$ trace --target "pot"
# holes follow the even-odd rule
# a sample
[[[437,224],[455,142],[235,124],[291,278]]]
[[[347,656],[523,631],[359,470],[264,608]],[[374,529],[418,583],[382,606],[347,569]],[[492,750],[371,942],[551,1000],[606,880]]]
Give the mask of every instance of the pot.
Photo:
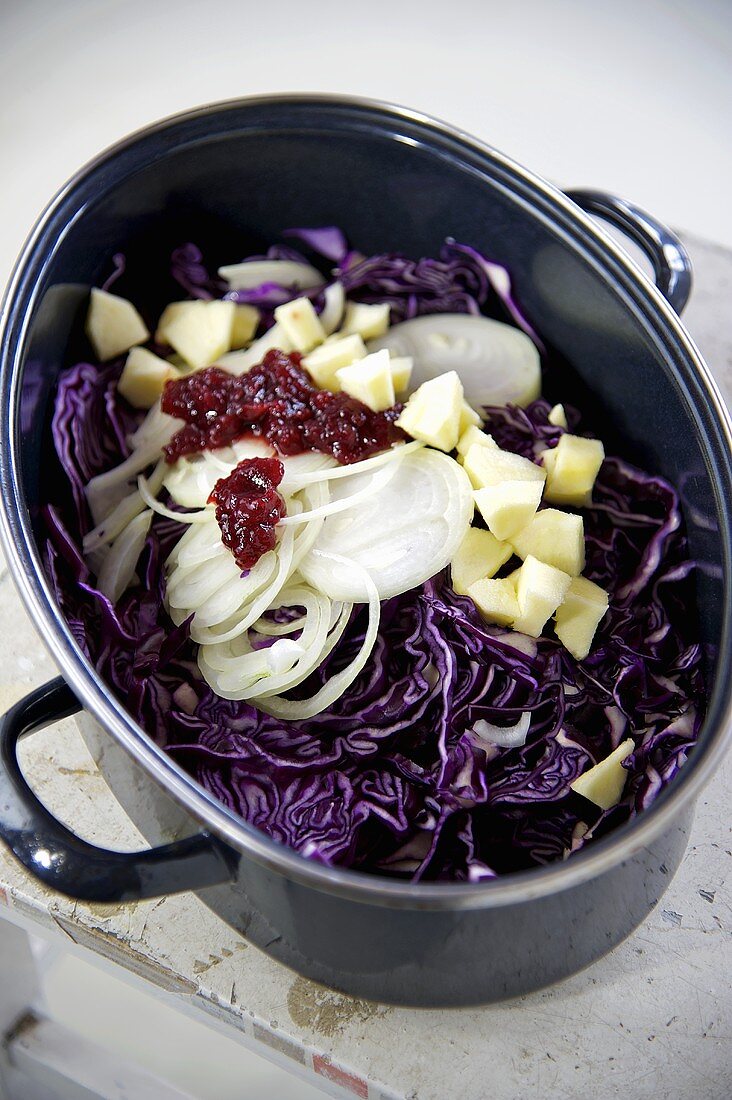
[[[530,991],[577,971],[612,948],[643,920],[661,896],[683,855],[696,797],[719,761],[728,736],[732,679],[716,674],[730,665],[730,511],[732,500],[729,417],[704,364],[678,317],[690,290],[690,262],[676,237],[635,207],[595,191],[565,194],[475,139],[416,112],[356,99],[309,95],[243,99],[194,110],[146,128],[101,155],[68,183],[43,214],[20,257],[3,305],[0,377],[0,479],[3,541],[12,573],[28,609],[64,676],[25,698],[6,715],[0,730],[0,834],[26,868],[48,885],[75,898],[120,902],[190,889],[250,940],[296,971],[350,994],[393,1003],[434,1006],[475,1004]],[[99,283],[111,252],[159,251],[190,238],[218,252],[233,232],[256,247],[289,225],[340,224],[362,250],[433,254],[447,234],[469,242],[509,266],[522,307],[553,353],[549,387],[599,418],[608,447],[684,486],[684,509],[692,554],[699,562],[695,609],[706,648],[709,697],[704,731],[686,766],[647,812],[567,861],[480,884],[411,884],[318,865],[267,838],[213,798],[147,737],[109,692],[75,642],[54,601],[40,556],[39,502],[60,475],[48,442],[49,405],[58,373],[72,358],[89,287]],[[86,735],[118,750],[101,754],[103,768],[120,800],[134,806],[135,819],[157,847],[132,855],[105,851],[78,839],[43,808],[17,767],[17,738],[84,706]],[[602,215],[639,243],[654,267],[656,288],[584,211]]]

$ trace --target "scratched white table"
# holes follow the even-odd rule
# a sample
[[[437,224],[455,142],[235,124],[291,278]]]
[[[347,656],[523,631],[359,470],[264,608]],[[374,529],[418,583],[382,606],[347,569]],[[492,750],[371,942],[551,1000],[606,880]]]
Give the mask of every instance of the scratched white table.
[[[108,967],[121,968],[167,1002],[196,1014],[335,1096],[431,1100],[532,1097],[586,1100],[587,1096],[727,1100],[732,1092],[732,897],[728,883],[732,866],[732,761],[729,757],[700,800],[686,858],[663,900],[639,930],[608,957],[581,974],[549,990],[489,1008],[446,1011],[403,1010],[347,998],[314,985],[269,959],[217,918],[192,893],[119,907],[75,903],[39,887],[3,849],[0,854],[0,964],[0,1032],[9,1037],[0,1056],[0,1093],[14,1098],[103,1096],[163,1099],[181,1094],[90,1044],[72,1044],[61,1023],[44,1018],[31,983],[33,972],[27,932],[39,933]],[[115,800],[82,741],[73,720],[66,720],[28,739],[24,764],[46,803],[89,840],[120,849],[141,846],[142,838]],[[697,281],[686,321],[728,397],[732,398],[732,252],[690,239]],[[6,573],[0,579],[0,707],[4,708],[55,673]]]

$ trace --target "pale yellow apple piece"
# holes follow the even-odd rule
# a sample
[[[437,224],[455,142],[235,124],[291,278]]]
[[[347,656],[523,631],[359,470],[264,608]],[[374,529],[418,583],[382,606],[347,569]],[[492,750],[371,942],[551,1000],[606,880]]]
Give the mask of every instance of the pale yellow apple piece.
[[[604,459],[604,449],[602,441],[564,434],[552,452],[553,456],[547,469],[546,499],[554,503],[578,506],[583,506],[590,502],[593,485]]]
[[[170,302],[164,309],[158,321],[158,324],[154,334],[155,343],[169,345],[167,334],[168,325],[174,320],[181,315],[191,306],[196,304],[191,301]]]
[[[366,357],[367,350],[362,338],[357,333],[331,341],[330,339],[303,358],[302,364],[318,387],[335,392],[340,392],[340,382],[337,376],[338,370]]]
[[[336,375],[342,391],[366,405],[374,412],[381,412],[395,404],[395,395],[388,350],[384,349],[368,355],[359,361],[338,369]]]
[[[473,601],[482,617],[488,622],[504,626],[511,625],[517,618],[519,614],[519,606],[513,585],[509,579],[486,579],[478,580],[469,586],[467,594]]]
[[[366,340],[384,335],[389,327],[390,313],[389,305],[385,303],[370,304],[347,302],[341,330],[344,334],[356,333]]]
[[[536,638],[540,636],[545,623],[563,601],[571,581],[569,574],[543,562],[530,554],[525,560],[519,571],[516,586],[519,613],[513,622],[516,630]]]
[[[458,461],[464,461],[464,457],[473,445],[476,445],[498,449],[497,445],[491,435],[482,430],[478,425],[470,425],[467,429],[460,434],[457,445],[458,457]]]
[[[86,333],[99,360],[104,361],[110,360],[147,340],[150,334],[141,316],[133,304],[126,299],[96,288],[92,288],[86,319]]]
[[[291,342],[294,349],[302,353],[308,353],[324,341],[327,335],[316,312],[310,300],[304,297],[295,299],[277,307],[274,311],[275,320],[280,325]]]
[[[231,350],[243,349],[254,337],[261,317],[260,311],[255,307],[246,303],[236,303],[231,335]]]
[[[530,555],[573,576],[579,575],[584,567],[585,559],[584,527],[582,516],[553,509],[543,509],[516,535],[512,537],[511,541],[517,554],[525,560]]]
[[[582,660],[589,654],[596,630],[609,605],[608,593],[599,586],[583,577],[579,576],[573,579],[563,602],[557,610],[555,617],[555,632],[562,643],[577,660]]]
[[[548,422],[554,426],[561,427],[566,430],[568,425],[563,404],[557,404],[553,406],[548,414]]]
[[[411,395],[396,423],[409,435],[445,452],[453,450],[457,444],[460,413],[463,399],[463,388],[457,372],[450,371],[425,382]]]
[[[117,386],[118,392],[134,407],[140,409],[150,409],[160,397],[166,382],[181,377],[181,371],[167,361],[140,347],[135,347],[130,350]]]
[[[535,514],[541,500],[543,485],[541,481],[515,481],[511,480],[477,490],[474,494],[475,502],[489,529],[498,540],[512,539],[529,523]]]
[[[392,376],[392,380],[396,396],[406,392],[409,385],[413,368],[413,356],[398,356],[390,358],[390,365]]]
[[[628,770],[622,767],[622,762],[636,749],[633,740],[628,738],[604,759],[574,780],[570,785],[571,789],[589,800],[603,810],[607,810],[618,804],[621,798],[625,784],[629,774]]]
[[[476,581],[482,578],[491,578],[509,560],[513,553],[512,546],[499,542],[490,532],[471,526],[451,563],[451,581],[454,591],[460,595],[466,595],[470,586]]]
[[[475,489],[480,489],[490,485],[496,485],[506,481],[537,481],[543,484],[546,476],[545,470],[529,460],[519,455],[480,443],[474,443],[465,454],[463,465]]]
[[[234,302],[222,301],[197,301],[184,304],[186,308],[177,311],[165,327],[167,341],[195,371],[210,365],[230,350],[235,308]]]
[[[482,426],[483,420],[476,410],[464,399],[462,404],[459,425],[459,432],[460,438],[472,426],[480,428]]]

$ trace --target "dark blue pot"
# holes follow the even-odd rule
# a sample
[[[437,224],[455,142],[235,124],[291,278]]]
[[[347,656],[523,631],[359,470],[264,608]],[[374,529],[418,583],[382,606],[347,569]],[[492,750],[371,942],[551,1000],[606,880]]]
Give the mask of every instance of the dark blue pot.
[[[678,318],[691,284],[687,258],[674,236],[630,205],[597,193],[577,193],[573,200],[485,145],[419,114],[364,101],[318,96],[287,96],[240,100],[186,113],[142,131],[105,153],[71,180],[43,215],[21,256],[3,307],[0,376],[0,481],[4,545],[20,593],[65,677],[29,697],[6,716],[0,732],[0,835],[27,867],[49,885],[74,897],[121,901],[195,888],[212,908],[270,954],[305,974],[347,992],[384,1001],[425,1005],[470,1004],[525,992],[572,973],[607,952],[643,920],[660,896],[682,857],[695,799],[723,753],[730,711],[731,679],[715,673],[730,666],[729,610],[731,469],[729,419],[710,376]],[[182,240],[195,239],[215,261],[255,252],[288,225],[340,224],[364,252],[393,249],[416,255],[435,253],[447,234],[471,243],[510,267],[522,306],[552,351],[547,394],[568,397],[596,420],[608,447],[682,485],[692,555],[701,562],[695,609],[708,650],[709,706],[702,738],[682,773],[643,816],[564,863],[479,885],[411,885],[318,866],[267,839],[213,799],[153,745],[112,697],[79,650],[54,604],[39,557],[38,507],[59,475],[48,444],[48,409],[58,372],[71,358],[89,287],[99,282],[113,251],[161,257]],[[18,736],[84,705],[124,752],[125,772],[141,768],[156,801],[179,805],[204,831],[134,856],[94,849],[61,826],[42,808],[20,774],[15,752]],[[665,299],[589,219],[577,203],[624,228],[648,253]],[[160,305],[173,295],[166,271],[151,266],[139,296]],[[124,775],[116,774],[112,786],[124,802]]]

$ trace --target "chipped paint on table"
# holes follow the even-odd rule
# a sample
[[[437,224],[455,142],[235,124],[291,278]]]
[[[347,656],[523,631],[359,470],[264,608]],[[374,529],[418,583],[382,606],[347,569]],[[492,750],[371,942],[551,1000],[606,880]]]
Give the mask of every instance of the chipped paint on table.
[[[585,1100],[587,1096],[726,1100],[732,1093],[732,896],[729,885],[732,869],[732,763],[729,756],[700,799],[687,856],[661,903],[637,932],[607,957],[584,972],[548,990],[487,1008],[433,1011],[397,1009],[345,997],[297,976],[255,949],[190,894],[127,905],[92,905],[64,899],[31,880],[3,848],[0,852],[0,904],[11,919],[29,920],[64,938],[71,949],[83,948],[147,981],[176,1003],[235,1029],[265,1055],[318,1075],[324,1088],[340,1088],[342,1096],[436,1100],[459,1096],[464,1100],[513,1100],[518,1096]],[[143,839],[110,792],[72,720],[65,720],[25,740],[24,765],[48,806],[87,839],[124,850],[145,845]],[[732,253],[690,240],[697,278],[687,321],[729,398],[732,394],[732,334],[728,320],[732,283]],[[0,565],[0,608],[3,622],[13,622],[12,638],[0,633],[0,705],[3,709],[56,672],[25,615],[11,582]]]

